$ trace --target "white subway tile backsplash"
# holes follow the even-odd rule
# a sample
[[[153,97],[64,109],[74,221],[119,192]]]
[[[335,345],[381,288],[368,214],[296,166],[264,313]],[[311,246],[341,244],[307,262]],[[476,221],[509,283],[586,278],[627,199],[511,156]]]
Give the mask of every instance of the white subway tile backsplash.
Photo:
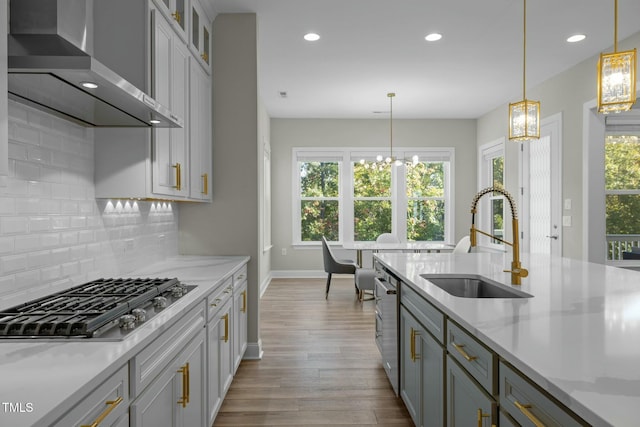
[[[9,255],[0,257],[0,266],[4,274],[8,274],[15,273],[20,271],[24,271],[27,267],[27,254],[21,254],[19,255]]]
[[[149,263],[161,261],[168,256],[177,255],[178,230],[178,208],[173,204],[139,201],[114,201],[109,210],[107,200],[95,200],[95,190],[93,182],[94,160],[93,131],[14,102],[9,101],[9,174],[6,187],[0,188],[0,307],[23,293],[39,294],[50,288],[63,288],[99,277],[122,276]]]
[[[28,231],[28,223],[27,218],[23,217],[16,217],[9,216],[5,217],[0,217],[0,234],[4,235],[15,234],[26,234]]]

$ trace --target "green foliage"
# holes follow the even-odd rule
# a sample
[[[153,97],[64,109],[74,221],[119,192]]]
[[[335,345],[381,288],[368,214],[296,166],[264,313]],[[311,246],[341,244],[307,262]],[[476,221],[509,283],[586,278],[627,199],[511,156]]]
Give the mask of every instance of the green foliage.
[[[353,179],[354,197],[390,197],[391,193],[391,166],[387,165],[384,169],[380,170],[379,169],[367,168],[363,165],[359,163],[353,163]]]
[[[410,241],[444,241],[444,215],[445,211],[444,202],[439,200],[409,200],[407,210],[407,239]]]
[[[301,197],[338,197],[339,193],[339,166],[337,162],[299,162],[301,181]]]
[[[320,241],[323,235],[330,241],[339,241],[339,207],[338,201],[305,200],[301,204],[301,241]]]
[[[407,197],[411,198],[418,197],[444,197],[444,164],[440,162],[426,163],[428,162],[421,162],[407,167]]]
[[[354,241],[375,241],[378,236],[383,233],[391,233],[391,219],[392,213],[391,202],[387,200],[356,200],[354,203]]]
[[[640,140],[639,136],[619,135],[608,135],[605,141],[605,182],[606,190],[640,190]],[[606,234],[640,234],[640,195],[625,195],[607,194],[606,199]]]

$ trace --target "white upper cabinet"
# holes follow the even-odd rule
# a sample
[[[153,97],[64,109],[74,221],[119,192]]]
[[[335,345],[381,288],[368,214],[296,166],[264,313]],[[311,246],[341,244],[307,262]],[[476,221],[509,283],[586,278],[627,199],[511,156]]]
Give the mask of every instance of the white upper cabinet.
[[[211,21],[207,16],[201,4],[196,0],[192,0],[191,7],[191,17],[190,46],[199,63],[203,66],[207,73],[211,73]]]
[[[153,0],[161,12],[171,23],[177,35],[186,43],[188,43],[188,36],[190,29],[189,0]]]
[[[189,193],[188,171],[189,113],[189,70],[190,54],[185,45],[178,39],[169,22],[155,10],[151,10],[151,18],[154,25],[153,34],[152,52],[154,97],[158,102],[169,107],[172,113],[183,118],[184,122],[184,128],[164,129],[153,129],[153,193],[177,197],[186,197]]]
[[[210,76],[204,72],[201,67],[192,60],[190,71],[190,110],[189,114],[190,126],[190,168],[191,173],[190,184],[190,198],[206,201],[212,201],[212,188],[211,184],[212,174],[212,155],[211,150],[212,144],[211,87]]]

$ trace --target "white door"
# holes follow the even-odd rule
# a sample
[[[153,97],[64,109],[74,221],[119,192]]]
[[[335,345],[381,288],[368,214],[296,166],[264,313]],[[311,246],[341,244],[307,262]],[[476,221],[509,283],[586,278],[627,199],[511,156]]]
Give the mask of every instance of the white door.
[[[562,256],[562,190],[561,169],[562,141],[561,137],[562,121],[561,114],[557,114],[541,121],[540,139],[522,143],[520,164],[522,173],[521,180],[522,185],[521,198],[522,211],[521,224],[521,239],[524,252],[547,254],[553,256]]]

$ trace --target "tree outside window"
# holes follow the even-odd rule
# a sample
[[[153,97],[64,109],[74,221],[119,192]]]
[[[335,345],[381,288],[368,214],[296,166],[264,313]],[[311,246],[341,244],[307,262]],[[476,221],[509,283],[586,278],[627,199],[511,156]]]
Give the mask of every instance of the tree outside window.
[[[340,237],[339,228],[339,217],[340,171],[339,162],[309,162],[299,161],[298,166],[300,182],[301,241],[320,241],[323,235],[330,241],[338,241]]]
[[[605,139],[605,171],[606,215],[606,235],[637,235],[640,239],[640,135],[607,135]],[[617,250],[630,250],[631,240],[625,240]],[[620,254],[609,253],[609,259],[620,259]]]
[[[416,165],[406,165],[407,225],[407,241],[443,241],[445,234],[445,175],[443,162],[418,162]]]
[[[378,236],[383,233],[391,233],[392,229],[391,179],[391,164],[381,169],[369,168],[358,162],[353,162],[353,181],[354,241],[375,241]]]

